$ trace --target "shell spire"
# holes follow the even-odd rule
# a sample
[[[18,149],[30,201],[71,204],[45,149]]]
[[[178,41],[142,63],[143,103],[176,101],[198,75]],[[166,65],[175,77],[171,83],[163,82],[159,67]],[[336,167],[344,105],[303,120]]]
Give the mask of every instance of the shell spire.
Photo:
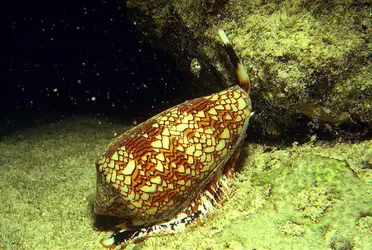
[[[240,87],[243,88],[249,95],[250,89],[250,82],[248,74],[246,68],[242,62],[240,60],[233,48],[231,43],[226,34],[222,28],[218,28],[217,30],[220,37],[224,45],[224,47],[228,55],[230,60],[234,67],[238,78]]]

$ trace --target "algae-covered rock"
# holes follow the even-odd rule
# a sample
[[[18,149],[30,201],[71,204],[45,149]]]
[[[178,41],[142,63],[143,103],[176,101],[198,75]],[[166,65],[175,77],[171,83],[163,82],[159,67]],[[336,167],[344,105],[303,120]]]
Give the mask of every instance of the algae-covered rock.
[[[211,0],[197,1],[164,1],[133,0],[126,2],[132,19],[138,28],[155,46],[160,47],[174,54],[182,70],[188,71],[192,58],[198,58],[202,68],[199,79],[194,79],[195,85],[220,86],[230,85],[234,82],[233,71],[229,65],[216,34],[216,27],[223,27],[233,43],[238,55],[248,68],[253,87],[253,103],[258,115],[256,119],[269,119],[273,130],[293,114],[303,114],[313,120],[335,124],[352,122],[372,123],[372,26],[371,21],[372,5],[370,1],[314,1],[242,1]],[[259,102],[263,100],[274,108],[268,110]]]

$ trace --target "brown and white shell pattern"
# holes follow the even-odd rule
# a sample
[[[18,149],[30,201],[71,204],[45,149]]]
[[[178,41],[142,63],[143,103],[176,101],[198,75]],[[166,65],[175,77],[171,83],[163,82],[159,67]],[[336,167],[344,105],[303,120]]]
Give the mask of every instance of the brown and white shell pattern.
[[[169,220],[177,214],[188,207],[191,203],[203,190],[219,169],[223,167],[244,138],[251,111],[251,104],[247,93],[237,85],[218,93],[188,101],[171,108],[128,130],[112,142],[106,152],[97,162],[100,185],[99,198],[95,205],[95,213],[100,214],[112,215],[128,219],[131,227],[142,227]]]

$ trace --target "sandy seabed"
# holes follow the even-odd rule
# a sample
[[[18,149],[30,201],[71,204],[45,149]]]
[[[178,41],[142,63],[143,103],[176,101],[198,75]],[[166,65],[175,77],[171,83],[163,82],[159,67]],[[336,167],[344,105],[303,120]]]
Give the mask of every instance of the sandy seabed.
[[[189,226],[187,230],[175,234],[151,237],[140,243],[127,245],[125,249],[368,249],[372,244],[372,141],[365,141],[357,143],[337,143],[314,141],[301,145],[294,144],[290,147],[279,147],[250,143],[245,143],[239,163],[240,170],[234,182],[232,193],[229,200],[201,222]],[[96,180],[95,160],[100,153],[104,151],[109,140],[117,133],[123,132],[129,126],[102,119],[87,117],[74,117],[65,120],[15,131],[2,137],[0,143],[0,249],[103,249],[98,242],[106,233],[94,230],[94,216],[91,209],[91,204],[94,199]]]

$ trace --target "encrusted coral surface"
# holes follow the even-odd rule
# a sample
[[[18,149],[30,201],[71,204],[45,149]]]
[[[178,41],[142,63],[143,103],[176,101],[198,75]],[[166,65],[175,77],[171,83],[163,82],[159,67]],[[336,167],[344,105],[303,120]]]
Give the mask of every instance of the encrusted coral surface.
[[[348,123],[354,121],[371,124],[372,118],[372,79],[371,46],[372,42],[371,5],[370,1],[335,1],[330,4],[328,1],[225,1],[156,1],[132,0],[127,3],[133,21],[144,35],[156,46],[172,52],[180,63],[180,69],[188,70],[191,58],[199,58],[202,68],[200,80],[195,81],[195,85],[215,86],[232,83],[233,70],[226,65],[226,59],[219,48],[216,32],[216,27],[223,27],[231,39],[239,56],[248,68],[253,87],[253,100],[256,99],[255,108],[259,113],[266,113],[262,117],[277,117],[271,111],[267,111],[258,101],[264,99],[276,109],[284,108],[281,117],[288,118],[293,114],[303,114],[315,121],[327,122],[331,124]],[[275,130],[284,119],[277,119],[271,122]]]

